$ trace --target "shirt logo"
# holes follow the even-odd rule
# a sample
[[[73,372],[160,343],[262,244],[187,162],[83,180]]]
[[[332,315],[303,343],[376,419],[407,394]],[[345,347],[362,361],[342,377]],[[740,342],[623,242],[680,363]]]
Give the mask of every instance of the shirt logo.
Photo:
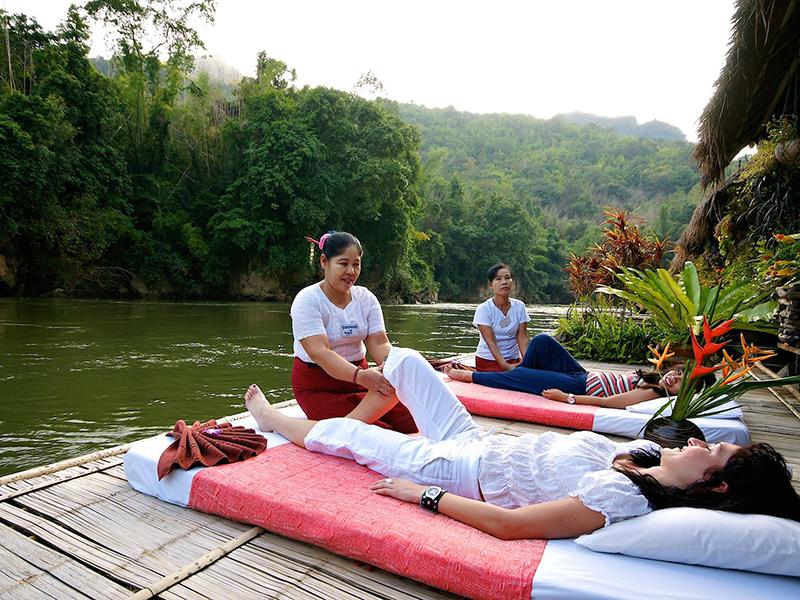
[[[348,337],[352,336],[358,329],[359,327],[358,323],[344,323],[341,325],[342,335]]]

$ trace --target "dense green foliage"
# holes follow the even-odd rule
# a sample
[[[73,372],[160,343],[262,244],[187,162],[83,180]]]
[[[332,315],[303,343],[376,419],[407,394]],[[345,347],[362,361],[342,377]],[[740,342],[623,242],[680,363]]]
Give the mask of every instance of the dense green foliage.
[[[488,264],[496,257],[513,264],[528,298],[567,300],[564,270],[568,254],[580,254],[600,239],[605,206],[628,208],[649,219],[659,237],[676,236],[684,229],[699,198],[698,177],[689,159],[691,145],[684,142],[668,142],[622,136],[601,127],[576,125],[559,118],[546,121],[523,115],[474,115],[450,108],[433,110],[415,105],[398,105],[403,119],[418,126],[422,134],[423,190],[428,203],[423,223],[446,235],[448,251],[435,270],[445,296],[470,290],[463,268],[477,256],[486,256],[482,263]],[[519,209],[521,218],[529,218],[545,227],[545,234],[526,224],[525,229],[532,234],[521,240],[516,229],[505,229],[506,219],[487,224],[480,208],[488,198],[503,198]],[[513,251],[516,243],[535,251],[542,259],[532,278],[520,269],[525,255]],[[482,229],[485,242],[480,248],[471,245],[478,238],[469,233]],[[474,280],[478,281],[480,270],[473,266]],[[459,274],[460,279],[450,279],[452,273]]]
[[[317,276],[303,237],[338,228],[356,233],[366,249],[362,282],[387,300],[477,299],[486,267],[499,260],[512,264],[523,296],[531,300],[567,299],[565,268],[567,254],[581,251],[597,240],[604,205],[638,208],[662,235],[688,221],[697,176],[689,161],[690,144],[628,137],[597,127],[508,115],[475,115],[367,99],[328,88],[296,88],[292,69],[261,52],[255,76],[234,84],[213,82],[204,74],[192,75],[192,52],[201,45],[190,19],[213,19],[214,0],[91,0],[82,11],[72,9],[60,30],[49,34],[27,17],[4,15],[10,59],[0,70],[0,293],[38,294],[57,287],[89,295],[147,294],[202,297],[248,295],[278,297],[291,293]],[[88,17],[103,23],[117,44],[111,61],[87,58]]]
[[[648,352],[648,347],[663,344],[664,333],[652,319],[643,319],[623,310],[616,309],[601,298],[597,298],[589,304],[582,307],[573,306],[566,316],[559,319],[556,336],[570,351],[576,358],[607,362],[629,364],[644,364]]]
[[[121,104],[113,82],[101,76],[87,63],[85,42],[88,32],[84,21],[73,10],[57,34],[46,33],[23,17],[13,17],[10,22],[11,74],[7,71],[0,92],[0,217],[0,252],[19,263],[18,279],[33,289],[69,285],[84,273],[82,269],[106,257],[122,232],[132,228],[130,205],[130,182],[125,158],[114,138],[123,118]]]

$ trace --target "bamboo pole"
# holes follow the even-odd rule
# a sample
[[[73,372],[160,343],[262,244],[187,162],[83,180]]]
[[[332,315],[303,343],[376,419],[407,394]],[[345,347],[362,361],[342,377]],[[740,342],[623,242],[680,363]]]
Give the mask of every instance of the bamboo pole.
[[[800,413],[785,399],[770,386],[768,389],[772,394],[777,399],[797,418],[800,419]],[[755,364],[766,376],[772,379],[778,378],[778,376],[760,362]],[[794,389],[789,386],[785,386],[796,398],[798,394]]]
[[[244,532],[239,536],[214,549],[188,565],[165,576],[153,584],[142,589],[130,596],[131,600],[144,600],[152,598],[160,593],[202,570],[264,532],[263,528],[256,526]]]
[[[126,452],[134,444],[142,440],[137,441],[97,451],[89,454],[26,470],[0,477],[0,486],[23,480],[54,473],[71,467],[78,466],[93,461],[118,455]],[[217,420],[218,423],[230,422],[248,417],[250,412],[245,411],[233,415],[227,416]],[[284,408],[297,404],[294,399],[272,405],[276,408]]]
[[[90,454],[42,466],[11,474],[0,478],[0,486],[19,481],[49,474],[97,460],[121,454],[127,451],[134,442],[94,452]]]

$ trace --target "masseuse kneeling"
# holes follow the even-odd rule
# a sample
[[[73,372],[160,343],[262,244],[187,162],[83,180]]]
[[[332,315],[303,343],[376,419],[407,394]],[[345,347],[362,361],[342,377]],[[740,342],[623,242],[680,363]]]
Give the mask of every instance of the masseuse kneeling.
[[[396,398],[394,389],[382,374],[382,367],[391,347],[385,328],[381,307],[375,295],[366,288],[355,285],[361,270],[362,248],[358,238],[346,232],[330,232],[318,240],[307,239],[318,246],[321,252],[320,262],[325,279],[300,291],[292,303],[291,312],[295,356],[292,371],[292,387],[296,400],[309,419],[315,420],[346,416],[404,433],[416,432],[417,428],[409,411],[399,403],[385,413],[386,398]],[[378,367],[368,368],[366,351]]]

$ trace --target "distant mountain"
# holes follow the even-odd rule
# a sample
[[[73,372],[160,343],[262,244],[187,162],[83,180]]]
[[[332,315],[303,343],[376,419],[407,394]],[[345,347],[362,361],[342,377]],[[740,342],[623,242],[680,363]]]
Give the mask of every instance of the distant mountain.
[[[654,120],[639,125],[634,116],[612,117],[607,117],[581,112],[557,114],[554,118],[581,125],[594,124],[600,127],[613,130],[621,134],[642,138],[670,141],[687,141],[684,133],[678,128],[665,122]]]

